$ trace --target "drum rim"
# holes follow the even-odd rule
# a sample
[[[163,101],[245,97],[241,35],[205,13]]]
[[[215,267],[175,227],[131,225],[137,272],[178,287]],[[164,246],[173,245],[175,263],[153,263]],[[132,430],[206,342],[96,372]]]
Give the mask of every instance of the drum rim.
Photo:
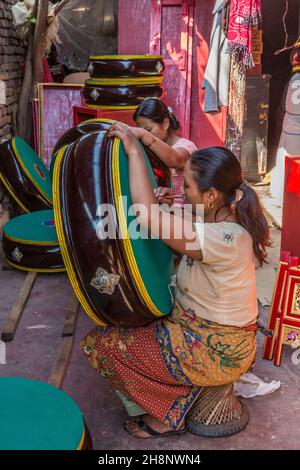
[[[66,151],[70,147],[67,145],[58,150],[53,173],[53,189],[54,215],[57,233],[62,256],[68,276],[74,291],[80,303],[90,318],[100,326],[104,327],[108,325],[102,321],[95,315],[90,304],[82,293],[82,289],[79,282],[75,271],[73,267],[73,264],[68,251],[66,238],[63,227],[63,217],[61,211],[60,186],[61,168],[61,163]]]
[[[27,169],[23,162],[21,157],[16,146],[16,138],[15,136],[12,140],[12,147],[15,155],[24,172],[31,182],[40,193],[45,199],[48,203],[52,205],[54,203],[53,202],[45,192],[36,182],[32,177],[30,173]],[[28,145],[26,141],[24,141],[27,145]],[[41,163],[43,163],[41,159]]]
[[[48,246],[59,246],[59,241],[41,241],[27,240],[15,237],[13,237],[9,235],[4,232],[5,228],[5,226],[4,225],[3,232],[3,236],[9,240],[14,242],[21,243],[25,245],[29,245]]]
[[[19,270],[25,271],[28,272],[49,273],[53,273],[66,272],[66,267],[58,268],[35,268],[18,265],[10,261],[5,257],[5,261],[11,266]]]
[[[30,209],[26,208],[26,206],[21,201],[17,195],[13,190],[9,183],[4,176],[0,170],[0,180],[3,184],[11,196],[19,205],[26,213],[30,213],[31,212]]]
[[[133,77],[123,78],[118,78],[114,77],[112,78],[96,78],[88,79],[84,82],[86,86],[101,85],[123,86],[142,85],[152,85],[161,84],[163,80],[163,77],[147,77],[137,78]]]
[[[93,118],[81,122],[76,126],[78,127],[82,126],[81,125],[90,123],[95,122],[101,122],[105,123],[106,122],[110,124],[112,124],[116,122],[115,120],[107,118]]]
[[[123,208],[121,204],[116,204],[116,211],[118,219],[120,233],[122,234],[120,241],[123,246],[130,270],[132,276],[141,296],[150,312],[158,318],[165,317],[165,314],[159,310],[153,302],[149,294],[148,293],[142,278],[136,260],[131,243],[127,227],[126,218]],[[118,170],[118,165],[119,159],[118,159],[120,144],[120,140],[117,136],[114,140],[112,148],[112,179],[114,187],[114,193],[117,199],[122,196],[121,187],[120,174]]]
[[[97,105],[86,103],[85,102],[85,106],[90,108],[99,109],[103,109],[122,110],[133,110],[137,109],[139,105],[130,105],[126,106],[120,105]]]
[[[141,59],[146,60],[159,60],[159,59],[163,61],[163,56],[161,55],[101,55],[99,56],[90,56],[89,59],[90,61],[97,60],[137,60]]]
[[[9,240],[14,242],[21,243],[25,245],[51,246],[58,246],[59,248],[59,241],[57,236],[57,239],[53,241],[48,240],[44,241],[34,240],[28,240],[12,236],[11,235],[6,233],[7,227],[7,225],[14,221],[18,218],[22,217],[24,221],[25,216],[28,217],[32,216],[33,217],[38,213],[51,212],[51,213],[54,219],[54,213],[53,209],[47,209],[43,210],[30,212],[26,214],[21,214],[13,218],[6,223],[3,228],[3,236]]]

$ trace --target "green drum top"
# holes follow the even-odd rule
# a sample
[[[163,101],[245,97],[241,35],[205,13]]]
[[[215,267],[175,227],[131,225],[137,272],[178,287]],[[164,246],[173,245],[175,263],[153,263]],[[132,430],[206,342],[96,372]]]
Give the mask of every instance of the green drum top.
[[[158,239],[146,239],[141,236],[137,237],[135,235],[137,224],[134,215],[128,215],[128,211],[124,210],[123,214],[118,214],[122,232],[127,232],[130,237],[130,248],[124,246],[129,266],[136,284],[142,296],[150,308],[157,316],[169,314],[173,305],[173,281],[174,269],[172,251],[165,243]],[[119,192],[122,196],[127,198],[127,204],[129,208],[132,203],[130,191],[128,160],[122,142],[120,142],[118,157],[115,152],[113,159],[113,172],[115,184],[115,195]],[[153,188],[157,186],[154,174],[148,159],[142,146],[141,147],[146,163]],[[122,227],[121,219],[125,216],[126,224]]]
[[[15,137],[12,142],[14,153],[24,171],[33,184],[37,187],[48,202],[52,204],[52,185],[50,176],[49,171],[47,168],[35,152],[25,141],[18,137]]]
[[[49,384],[24,378],[8,377],[1,377],[0,382],[0,450],[75,450],[80,448],[84,434],[84,421],[80,410],[74,401],[65,393]]]
[[[54,219],[54,210],[44,210],[42,211],[38,211],[22,215],[15,218],[6,223],[3,230],[4,234],[9,238],[17,241],[21,241],[25,243],[44,244],[58,244],[58,239]]]

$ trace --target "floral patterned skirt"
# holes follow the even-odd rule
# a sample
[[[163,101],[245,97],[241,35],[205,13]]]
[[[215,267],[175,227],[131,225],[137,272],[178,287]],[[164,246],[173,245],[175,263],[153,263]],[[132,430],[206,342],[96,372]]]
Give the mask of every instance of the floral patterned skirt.
[[[145,327],[126,329],[114,327],[98,327],[91,331],[81,342],[81,348],[91,364],[99,374],[109,380],[112,386],[131,399],[148,413],[165,424],[175,429],[180,426],[194,402],[198,397],[202,386],[215,386],[235,381],[250,368],[255,359],[256,349],[256,325],[243,328],[221,325],[201,319],[185,311],[177,302],[170,317],[155,322]]]

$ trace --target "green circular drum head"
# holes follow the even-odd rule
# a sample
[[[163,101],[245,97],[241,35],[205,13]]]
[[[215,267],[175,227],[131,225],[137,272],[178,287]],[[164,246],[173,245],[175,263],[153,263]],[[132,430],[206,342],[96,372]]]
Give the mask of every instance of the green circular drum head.
[[[50,176],[49,171],[39,157],[35,152],[25,141],[18,137],[15,137],[12,141],[13,150],[16,157],[24,172],[39,191],[48,202],[52,203],[52,185]]]
[[[137,230],[137,222],[134,215],[129,215],[128,209],[132,204],[129,181],[129,176],[128,159],[125,153],[123,144],[117,138],[114,143],[112,166],[115,197],[119,195],[123,196],[123,201],[127,200],[127,211],[125,207],[120,209],[123,213],[118,213],[119,224],[122,232],[127,238],[130,237],[130,246],[126,242],[124,245],[125,252],[132,275],[134,281],[140,293],[150,310],[158,316],[170,314],[173,304],[173,299],[174,269],[172,251],[165,243],[158,239],[143,238],[142,236],[136,236]],[[142,145],[140,145],[147,167],[149,176],[153,187],[157,187],[155,177],[148,159]]]
[[[45,210],[43,211],[38,211],[18,216],[6,223],[3,230],[4,234],[9,238],[13,240],[37,244],[58,244],[58,238],[55,226],[54,215],[54,210]]]
[[[84,422],[81,411],[75,402],[65,393],[49,384],[29,379],[13,377],[0,377],[0,450],[73,450],[80,449],[84,436]]]

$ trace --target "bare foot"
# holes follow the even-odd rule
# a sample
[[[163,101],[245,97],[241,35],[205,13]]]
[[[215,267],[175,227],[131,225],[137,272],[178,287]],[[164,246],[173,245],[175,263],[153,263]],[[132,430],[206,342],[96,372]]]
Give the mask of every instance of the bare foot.
[[[134,436],[134,437],[143,438],[145,439],[153,436],[146,430],[141,429],[142,423],[145,423],[148,427],[159,435],[162,435],[174,432],[175,431],[171,427],[167,426],[160,421],[157,420],[153,417],[147,414],[141,417],[137,417],[126,422],[125,426],[128,432]]]

